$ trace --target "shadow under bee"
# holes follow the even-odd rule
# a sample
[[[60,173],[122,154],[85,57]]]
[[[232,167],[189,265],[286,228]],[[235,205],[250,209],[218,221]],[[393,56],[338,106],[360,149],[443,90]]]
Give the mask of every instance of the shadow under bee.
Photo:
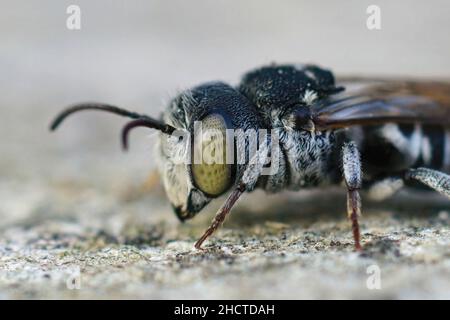
[[[249,199],[237,207],[225,224],[229,227],[245,226],[249,227],[270,221],[286,224],[299,224],[306,226],[318,222],[346,222],[346,196],[343,190],[332,189],[326,192],[317,191],[294,193],[286,193],[279,195],[272,195],[268,196],[263,193],[249,195]],[[422,218],[431,218],[442,212],[450,212],[450,205],[447,199],[435,193],[423,191],[406,190],[389,199],[381,201],[372,201],[363,193],[363,201],[367,208],[363,216],[370,217],[381,213],[379,212],[389,213],[397,219]]]

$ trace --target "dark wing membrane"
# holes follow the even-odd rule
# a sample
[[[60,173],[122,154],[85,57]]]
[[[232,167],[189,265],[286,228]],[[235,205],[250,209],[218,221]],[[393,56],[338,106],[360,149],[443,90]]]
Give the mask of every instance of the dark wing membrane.
[[[416,123],[433,124],[445,126],[450,126],[450,82],[435,82],[417,81],[354,79],[344,79],[337,84],[347,88],[344,92],[331,96],[312,107],[313,119],[316,128],[320,130],[342,128],[354,125],[372,125],[392,122],[399,123]]]

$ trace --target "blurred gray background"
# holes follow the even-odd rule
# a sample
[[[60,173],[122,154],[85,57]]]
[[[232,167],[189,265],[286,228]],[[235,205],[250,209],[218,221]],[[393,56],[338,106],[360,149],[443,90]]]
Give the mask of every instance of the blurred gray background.
[[[222,0],[122,1],[76,0],[8,1],[0,0],[0,233],[0,297],[82,297],[186,297],[292,297],[373,297],[364,287],[364,269],[356,269],[358,283],[346,271],[352,268],[351,246],[344,249],[344,257],[335,256],[331,271],[321,262],[331,259],[326,245],[323,256],[309,256],[299,261],[297,247],[286,245],[286,252],[293,254],[288,262],[281,260],[280,275],[273,271],[256,273],[257,278],[239,292],[227,291],[226,282],[242,283],[240,278],[224,279],[210,272],[207,265],[193,269],[196,277],[177,278],[179,271],[169,272],[172,281],[186,284],[182,291],[152,276],[172,264],[133,266],[135,273],[123,274],[114,269],[109,274],[119,274],[122,280],[106,280],[109,276],[76,260],[85,254],[85,247],[76,245],[94,237],[85,230],[106,232],[122,241],[124,225],[166,222],[161,251],[142,251],[140,255],[157,256],[162,261],[171,261],[180,251],[187,250],[211,217],[213,209],[209,209],[195,232],[185,231],[184,236],[177,236],[180,228],[160,190],[153,196],[132,198],[136,188],[145,181],[154,164],[152,149],[154,136],[144,129],[133,133],[131,151],[125,155],[121,152],[118,137],[124,119],[100,113],[84,113],[69,119],[62,129],[53,135],[48,132],[48,125],[52,117],[65,106],[81,101],[96,101],[109,103],[154,115],[159,114],[170,97],[180,90],[209,80],[222,80],[235,84],[246,70],[268,63],[315,63],[331,69],[337,74],[450,78],[450,6],[447,1],[310,1]],[[408,274],[410,260],[389,261],[392,271],[388,291],[375,297],[407,297],[448,296],[448,249],[448,220],[441,214],[447,222],[439,228],[442,239],[429,239],[437,260],[446,259],[434,272],[430,282],[427,262],[413,270],[417,283],[411,284]],[[61,250],[76,250],[78,256],[70,260],[90,274],[90,291],[70,292],[61,287]],[[371,3],[381,7],[381,30],[369,31],[366,26],[366,9]],[[71,3],[81,7],[81,30],[68,30],[66,9]],[[299,276],[304,285],[300,287],[290,278],[276,290],[278,275],[296,277],[291,271],[293,261],[303,262],[304,273]],[[338,234],[351,242],[351,234],[343,213],[332,219],[329,225],[343,224]],[[56,253],[47,251],[56,234],[62,239],[75,233],[75,238],[61,245]],[[324,267],[326,281],[307,267],[316,264]],[[374,220],[367,224],[373,235],[385,230]],[[165,248],[166,239],[188,242],[184,246]],[[426,213],[422,220],[405,228],[425,228]],[[383,211],[384,217],[394,225],[391,212]],[[94,252],[90,258],[96,261],[97,253],[108,254],[88,246]],[[263,265],[275,261],[270,257],[257,263]],[[125,293],[113,289],[133,285]],[[115,264],[107,260],[101,267],[106,269]],[[266,276],[271,279],[263,288],[259,287]],[[297,232],[305,227],[302,221],[293,221],[301,228]],[[325,235],[335,232],[324,227]],[[113,247],[120,257],[122,248]],[[205,274],[211,276],[199,283]],[[346,283],[339,284],[343,274]],[[233,227],[240,230],[238,220]],[[395,273],[397,262],[401,272]],[[236,244],[231,235],[230,245]],[[312,230],[322,230],[320,225]]]

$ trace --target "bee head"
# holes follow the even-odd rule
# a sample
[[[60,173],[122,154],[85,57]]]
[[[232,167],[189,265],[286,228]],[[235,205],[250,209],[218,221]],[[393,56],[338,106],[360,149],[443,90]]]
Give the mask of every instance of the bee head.
[[[183,92],[172,100],[165,112],[163,118],[166,123],[179,129],[171,135],[161,134],[159,151],[160,161],[159,168],[167,195],[179,220],[185,220],[191,218],[204,208],[211,200],[220,196],[235,186],[247,165],[237,163],[237,156],[246,146],[236,143],[235,135],[238,130],[258,129],[260,122],[258,112],[248,100],[235,89],[223,83],[215,82],[199,86]]]

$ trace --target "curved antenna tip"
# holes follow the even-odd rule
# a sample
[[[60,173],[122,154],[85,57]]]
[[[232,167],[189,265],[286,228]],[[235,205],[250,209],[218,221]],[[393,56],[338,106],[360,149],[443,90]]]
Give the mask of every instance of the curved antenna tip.
[[[53,123],[52,121],[49,127],[49,131],[53,132],[56,131],[57,127],[58,129],[58,124],[53,121]]]
[[[66,118],[72,114],[79,111],[88,110],[97,110],[109,112],[114,114],[131,118],[136,119],[141,118],[146,116],[133,112],[114,106],[106,104],[96,103],[80,103],[82,104],[77,104],[64,110],[58,114],[50,124],[50,131],[55,131]]]
[[[65,119],[66,115],[64,113],[60,113],[62,114],[57,115],[57,117],[53,119],[49,126],[49,131],[53,131],[52,132],[56,130],[64,119]]]
[[[127,152],[129,148],[128,142],[128,138],[127,134],[122,133],[122,151]]]
[[[176,129],[173,127],[151,118],[147,117],[142,117],[142,118],[131,121],[124,126],[122,130],[121,141],[122,139],[122,147],[124,151],[128,151],[128,138],[129,132],[133,129],[137,127],[145,127],[158,130],[166,134],[172,134]]]

